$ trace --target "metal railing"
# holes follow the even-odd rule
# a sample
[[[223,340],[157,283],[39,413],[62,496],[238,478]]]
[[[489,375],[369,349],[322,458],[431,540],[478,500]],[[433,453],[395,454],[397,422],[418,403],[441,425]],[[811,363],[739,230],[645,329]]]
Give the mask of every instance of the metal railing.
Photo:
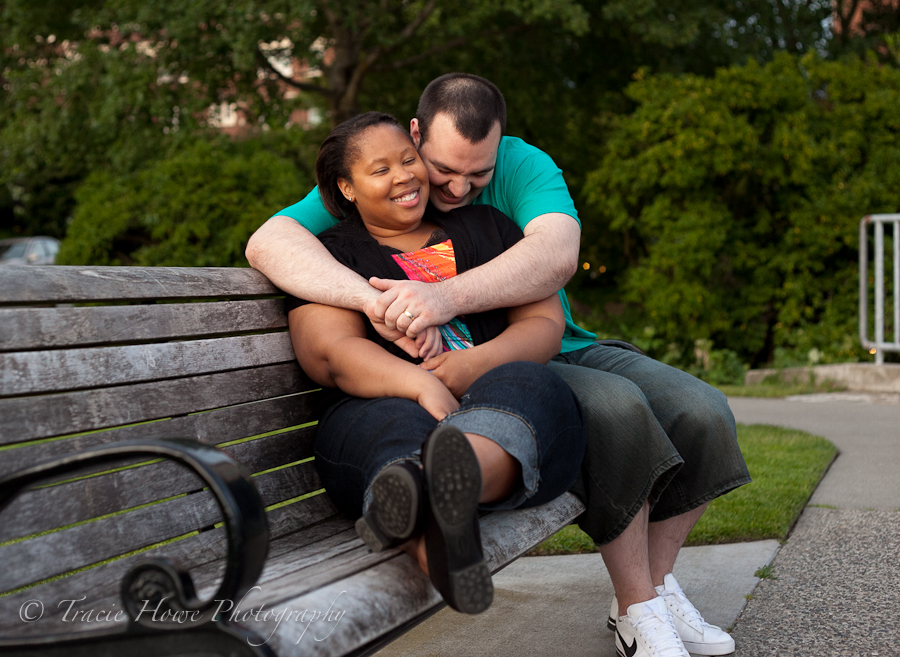
[[[859,262],[860,278],[859,283],[860,301],[859,327],[861,344],[866,348],[874,351],[876,364],[883,364],[885,351],[900,351],[900,214],[866,215],[860,223]],[[893,342],[885,342],[885,313],[884,230],[887,223],[893,223]],[[874,341],[868,340],[868,296],[869,292],[868,267],[868,224],[874,225]]]

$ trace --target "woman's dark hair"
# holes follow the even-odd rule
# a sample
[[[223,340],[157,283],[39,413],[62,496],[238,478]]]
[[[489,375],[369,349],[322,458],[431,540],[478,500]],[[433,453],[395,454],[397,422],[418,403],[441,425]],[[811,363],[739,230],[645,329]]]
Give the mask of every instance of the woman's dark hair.
[[[407,133],[392,115],[373,111],[358,115],[338,125],[325,140],[320,148],[316,162],[316,177],[319,193],[326,210],[338,219],[342,219],[355,210],[354,205],[344,197],[338,186],[338,180],[342,178],[353,181],[350,170],[358,155],[358,139],[367,129],[383,124],[395,127],[408,137]]]
[[[503,95],[495,85],[483,77],[466,73],[448,73],[433,80],[424,90],[419,101],[416,116],[418,120],[420,136],[420,146],[426,141],[431,123],[438,114],[445,113],[449,115],[457,131],[471,143],[476,144],[484,140],[490,133],[495,123],[499,123],[502,136],[506,130],[506,104]]]

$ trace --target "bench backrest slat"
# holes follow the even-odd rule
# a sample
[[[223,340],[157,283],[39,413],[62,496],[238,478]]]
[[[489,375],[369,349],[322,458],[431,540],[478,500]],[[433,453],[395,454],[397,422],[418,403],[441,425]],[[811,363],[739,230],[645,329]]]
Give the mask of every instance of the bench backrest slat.
[[[0,395],[9,396],[75,390],[87,388],[135,383],[218,372],[294,361],[295,357],[290,344],[282,333],[267,334],[124,346],[36,351],[0,354]]]
[[[194,438],[206,444],[215,445],[307,423],[322,414],[325,397],[321,392],[295,394],[147,423],[88,433],[62,439],[29,444],[4,450],[0,459],[0,476],[4,476],[39,462],[92,447],[126,441],[164,436]]]
[[[0,590],[12,589],[90,565],[196,531],[211,528],[223,518],[211,492],[203,490],[186,495],[58,531],[0,547],[0,562],[5,566],[0,572]],[[254,479],[265,505],[273,505],[322,488],[312,462],[308,462],[262,474]]]
[[[148,421],[285,395],[314,387],[295,362],[257,368],[131,385],[34,397],[17,397],[0,399],[0,445]]]
[[[194,474],[172,462],[165,461],[141,465],[96,476],[83,478],[36,490],[25,491],[10,504],[4,515],[7,519],[0,526],[0,542],[55,529],[161,499],[198,490],[202,485]],[[224,451],[240,462],[253,474],[312,457],[314,426],[268,436],[224,447]]]
[[[30,307],[0,307],[0,352],[116,343],[121,344],[161,339],[177,339],[234,333],[244,333],[285,328],[286,322],[283,299],[257,299],[250,300],[197,303],[178,303],[89,307],[34,308]]]
[[[168,300],[173,299],[272,295],[281,293],[263,276],[253,269],[224,268],[120,267],[89,267],[67,266],[39,267],[6,267],[3,276],[4,287],[0,304],[68,303],[102,301]]]

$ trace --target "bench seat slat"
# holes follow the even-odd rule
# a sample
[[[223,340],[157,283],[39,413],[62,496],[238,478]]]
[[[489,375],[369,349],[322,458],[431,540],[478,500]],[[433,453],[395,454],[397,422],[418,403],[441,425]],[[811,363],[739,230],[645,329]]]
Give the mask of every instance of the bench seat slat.
[[[206,444],[214,445],[316,421],[328,403],[328,396],[320,392],[309,392],[242,404],[154,422],[78,435],[64,439],[40,443],[5,450],[0,461],[0,476],[4,476],[33,465],[92,447],[132,440],[163,437],[190,437]]]
[[[136,561],[152,557],[166,557],[190,571],[201,591],[211,591],[217,585],[223,571],[226,547],[223,528],[217,528],[182,540],[118,560],[19,592],[0,599],[0,635],[37,636],[51,632],[67,632],[77,630],[81,624],[60,622],[61,610],[56,608],[59,601],[86,597],[82,608],[107,609],[121,609],[118,588],[125,573]],[[338,534],[345,534],[352,524],[348,519],[335,515],[336,511],[326,495],[319,495],[287,506],[274,509],[268,513],[272,553],[301,549]],[[47,612],[39,622],[24,626],[19,617],[18,610],[25,601],[39,599],[43,601]],[[97,626],[84,625],[81,629],[98,630]],[[279,549],[278,545],[287,545],[289,550]]]
[[[140,549],[193,531],[211,527],[222,520],[222,515],[211,492],[203,491],[49,534],[0,547],[0,563],[4,563],[4,569],[0,571],[0,590],[9,590]],[[263,474],[253,479],[265,505],[272,505],[320,489],[321,485],[312,463],[307,463]]]
[[[39,489],[24,491],[4,510],[3,521],[0,525],[0,542],[57,528],[196,490],[203,486],[193,472],[177,463],[162,461]],[[253,473],[259,472],[311,457],[313,453],[314,427],[307,427],[226,447],[222,449]]]
[[[63,308],[0,307],[0,351],[40,349],[187,338],[285,328],[287,325],[283,299],[256,299],[250,300],[199,303]]]
[[[295,362],[251,369],[109,388],[33,397],[0,399],[0,444],[7,444],[147,421],[280,396],[311,389],[315,387]]]
[[[268,645],[278,654],[296,654],[298,641],[302,642],[304,654],[334,657],[362,648],[389,630],[420,616],[442,602],[440,596],[431,586],[427,578],[406,554],[401,555],[331,583],[316,583],[320,586],[307,594],[292,595],[292,591],[302,589],[306,581],[313,579],[310,571],[300,571],[247,596],[248,605],[265,597],[268,609],[275,611],[329,610],[344,611],[340,629],[323,641],[309,641],[310,636],[303,636],[304,624],[283,622],[277,626],[273,616],[268,621],[251,619],[242,624],[262,636],[273,635]],[[492,572],[496,572],[543,539],[549,526],[555,531],[568,524],[583,511],[583,505],[572,494],[566,494],[546,505],[510,512],[496,512],[483,517],[481,526],[486,560]],[[330,626],[322,623],[318,636],[323,637]]]
[[[0,354],[0,397],[7,397],[129,384],[197,375],[294,361],[295,357],[287,332],[149,344]]]
[[[281,523],[274,519],[280,512],[293,513],[298,507],[328,500],[324,494],[269,513],[274,538],[266,568],[257,586],[245,599],[242,608],[265,602],[267,610],[280,611],[327,610],[334,602],[333,611],[343,612],[340,629],[323,641],[308,641],[312,635],[301,638],[304,627],[299,623],[282,622],[276,629],[274,617],[267,622],[249,619],[241,623],[264,637],[275,634],[268,644],[280,654],[296,654],[298,644],[303,654],[336,656],[364,647],[387,631],[422,615],[441,603],[440,597],[410,558],[396,549],[373,555],[353,536],[352,523],[348,518],[336,518],[308,527],[300,533],[278,534]],[[224,542],[218,529],[193,537],[0,599],[0,633],[37,636],[56,631],[97,630],[97,625],[60,622],[56,601],[87,596],[78,608],[116,609],[120,599],[112,592],[132,561],[149,556],[170,556],[190,569],[202,597],[214,589],[218,560],[224,559]],[[512,512],[498,512],[482,517],[482,533],[489,567],[494,573],[543,538],[548,526],[558,530],[580,514],[584,507],[569,493],[542,507]],[[48,612],[41,621],[24,627],[17,614],[24,601],[33,599],[42,599]],[[331,627],[325,622],[311,625],[309,630],[322,639]],[[305,568],[291,568],[292,562],[309,558]],[[313,555],[328,551],[332,557],[322,560]]]
[[[152,299],[174,299],[278,295],[283,294],[260,273],[248,268],[113,267],[47,266],[9,266],[3,273],[4,287],[0,303],[63,303]]]

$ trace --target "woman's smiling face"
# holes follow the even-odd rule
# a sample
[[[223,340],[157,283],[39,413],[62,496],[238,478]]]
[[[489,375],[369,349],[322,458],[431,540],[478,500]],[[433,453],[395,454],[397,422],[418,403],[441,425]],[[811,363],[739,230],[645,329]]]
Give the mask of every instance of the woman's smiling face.
[[[429,196],[428,173],[411,140],[400,128],[389,125],[376,125],[363,132],[353,144],[352,163],[350,167],[351,179],[338,179],[338,185],[342,193],[355,204],[369,232],[382,236],[405,233],[416,229],[420,224]]]

